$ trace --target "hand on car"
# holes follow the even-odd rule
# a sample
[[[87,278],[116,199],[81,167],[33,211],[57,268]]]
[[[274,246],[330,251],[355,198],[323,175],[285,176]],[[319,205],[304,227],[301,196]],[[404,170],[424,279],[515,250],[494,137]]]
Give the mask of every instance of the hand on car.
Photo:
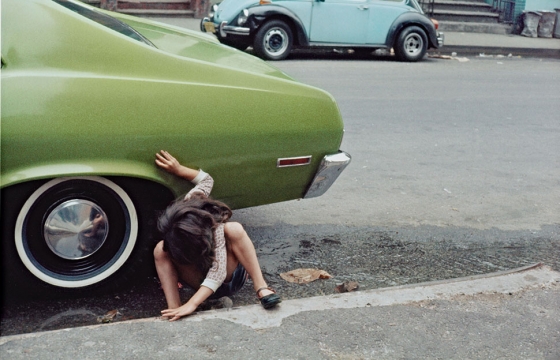
[[[162,150],[158,153],[156,153],[156,158],[155,163],[161,168],[172,174],[185,179],[191,182],[198,174],[200,170],[195,170],[188,167],[180,164],[178,160],[174,158],[171,154],[164,150]]]
[[[156,159],[155,161],[158,166],[163,169],[170,173],[175,175],[180,176],[180,173],[182,165],[170,154],[166,150],[161,150],[160,153],[156,153]]]

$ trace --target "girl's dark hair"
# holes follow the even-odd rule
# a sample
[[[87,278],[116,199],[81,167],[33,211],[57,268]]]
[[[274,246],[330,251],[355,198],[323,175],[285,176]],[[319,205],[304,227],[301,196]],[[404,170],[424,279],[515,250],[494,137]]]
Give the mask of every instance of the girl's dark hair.
[[[180,264],[188,265],[193,264],[204,274],[209,270],[215,257],[214,231],[218,224],[225,222],[231,217],[232,213],[228,206],[221,202],[194,194],[189,200],[178,200],[171,204],[158,219],[158,229],[162,233],[164,242],[163,250],[169,253],[170,257]]]

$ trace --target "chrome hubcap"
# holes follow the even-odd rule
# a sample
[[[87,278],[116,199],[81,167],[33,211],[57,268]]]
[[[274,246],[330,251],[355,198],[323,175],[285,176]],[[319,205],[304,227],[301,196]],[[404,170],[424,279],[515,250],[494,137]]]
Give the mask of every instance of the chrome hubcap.
[[[422,37],[418,34],[414,33],[407,35],[404,42],[405,51],[409,54],[414,56],[418,54],[422,51],[423,47],[423,41]]]
[[[288,40],[287,42],[288,37],[287,33],[281,28],[275,28],[268,31],[264,39],[264,46],[267,52],[271,54],[278,54],[282,53],[287,50],[288,44]]]
[[[109,230],[108,218],[104,211],[96,204],[90,201],[81,199],[74,199],[62,203],[53,209],[49,214],[44,224],[44,237],[47,244],[53,253],[62,258],[70,260],[79,260],[90,256],[99,250],[107,238]]]

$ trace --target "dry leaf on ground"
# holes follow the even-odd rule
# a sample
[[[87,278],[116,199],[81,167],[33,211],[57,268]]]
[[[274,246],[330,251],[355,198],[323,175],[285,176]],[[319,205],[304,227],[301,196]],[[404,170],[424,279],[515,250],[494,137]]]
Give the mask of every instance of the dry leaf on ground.
[[[315,269],[311,268],[306,269],[297,269],[289,271],[285,273],[281,273],[280,276],[285,280],[289,282],[301,284],[306,284],[318,279],[329,279],[333,277],[324,270]]]
[[[335,287],[336,291],[340,293],[349,292],[357,290],[359,287],[359,283],[355,281],[347,281]]]
[[[111,310],[104,315],[97,318],[97,322],[102,323],[107,323],[112,322],[117,315],[119,315],[121,314],[117,311],[119,310]]]

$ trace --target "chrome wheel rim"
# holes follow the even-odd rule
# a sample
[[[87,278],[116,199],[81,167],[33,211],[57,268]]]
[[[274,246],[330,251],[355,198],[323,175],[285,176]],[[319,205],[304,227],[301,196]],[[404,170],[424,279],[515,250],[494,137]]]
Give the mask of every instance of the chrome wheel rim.
[[[423,49],[423,44],[424,42],[420,34],[414,33],[410,33],[412,34],[407,35],[404,41],[404,48],[405,52],[412,56],[415,56],[421,53]]]
[[[268,53],[274,56],[284,53],[288,47],[288,35],[286,31],[280,28],[274,28],[266,33],[264,40],[264,47],[267,52]]]
[[[106,240],[109,229],[108,217],[100,206],[90,201],[81,199],[75,199],[64,202],[53,209],[48,216],[44,224],[44,239],[48,246],[54,254],[64,259],[71,260],[77,260],[86,258],[92,255],[99,250]]]

